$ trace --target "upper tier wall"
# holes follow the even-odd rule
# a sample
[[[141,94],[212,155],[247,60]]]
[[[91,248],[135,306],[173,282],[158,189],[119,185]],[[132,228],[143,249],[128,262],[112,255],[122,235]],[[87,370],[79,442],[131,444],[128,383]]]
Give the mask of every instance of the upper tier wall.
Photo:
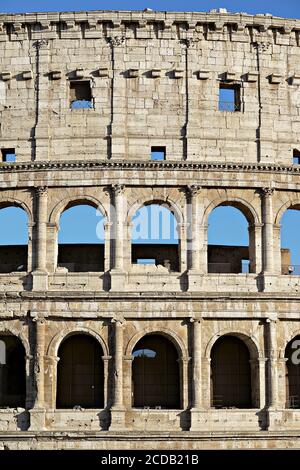
[[[95,12],[0,15],[0,148],[16,148],[17,161],[44,160],[104,160],[108,158],[130,160],[148,160],[151,146],[166,146],[166,159],[173,160],[291,164],[293,149],[300,148],[300,21],[283,19],[266,15],[144,12],[118,12],[101,11]],[[90,80],[93,109],[70,110],[70,79]],[[219,83],[225,80],[240,87],[241,110],[236,112],[218,111]]]

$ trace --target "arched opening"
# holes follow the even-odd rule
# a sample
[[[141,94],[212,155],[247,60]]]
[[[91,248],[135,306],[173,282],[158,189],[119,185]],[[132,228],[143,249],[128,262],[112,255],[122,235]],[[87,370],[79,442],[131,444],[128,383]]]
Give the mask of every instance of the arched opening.
[[[25,408],[26,386],[25,352],[22,342],[16,337],[12,335],[0,335],[0,408],[8,407],[13,408],[20,407]]]
[[[68,208],[62,213],[60,220],[60,227],[58,237],[58,267],[66,269],[71,272],[104,272],[104,215],[96,208],[86,204],[79,204]]]
[[[159,334],[150,334],[143,337],[136,345],[133,351],[132,379],[133,385],[133,406],[139,408],[149,407],[151,408],[174,409],[180,408],[180,379],[178,358],[178,354],[175,347],[170,340]]]
[[[293,275],[300,275],[300,246],[299,242],[300,220],[300,203],[299,206],[294,206],[286,210],[281,220],[281,270],[282,274]]]
[[[59,347],[58,356],[60,359],[58,363],[57,378],[57,408],[64,408],[65,409],[77,407],[90,408],[103,408],[104,404],[104,369],[102,357],[103,353],[102,347],[96,339],[89,335],[83,334],[75,334],[65,339]]]
[[[225,335],[218,339],[214,345],[211,352],[211,406],[217,408],[252,408],[251,376],[250,354],[248,349],[244,342],[235,336]]]
[[[223,204],[217,207],[213,210],[209,216],[208,225],[208,273],[247,273],[255,271],[255,250],[254,233],[251,233],[249,247],[249,232],[248,228],[249,224],[247,219],[240,209]]]
[[[0,235],[0,273],[7,273],[19,271],[26,272],[28,268],[28,217],[26,212],[22,208],[14,206],[0,208],[0,224],[1,228]]]
[[[177,228],[177,222],[173,212],[168,208],[160,204],[148,204],[139,209],[134,216],[132,220],[133,224],[131,249],[132,255],[132,264],[145,265],[163,266],[171,272],[179,271],[180,247],[179,238]]]
[[[298,335],[289,342],[287,346],[285,351],[286,365],[286,407],[291,408],[300,409],[300,335]]]

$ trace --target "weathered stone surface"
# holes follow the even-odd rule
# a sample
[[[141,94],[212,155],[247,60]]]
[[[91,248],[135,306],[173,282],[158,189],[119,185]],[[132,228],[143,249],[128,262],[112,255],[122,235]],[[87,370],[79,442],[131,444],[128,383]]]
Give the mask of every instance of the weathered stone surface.
[[[11,449],[104,449],[299,448],[300,410],[286,408],[285,347],[299,332],[300,278],[282,270],[283,255],[280,244],[280,220],[287,207],[300,205],[299,166],[292,166],[293,149],[300,147],[299,100],[299,21],[272,17],[210,13],[112,12],[89,12],[0,15],[0,148],[16,149],[16,163],[0,163],[0,207],[14,204],[26,210],[29,222],[28,271],[0,274],[0,331],[19,336],[26,350],[26,409],[0,409],[0,446]],[[84,332],[98,339],[102,346],[106,389],[103,409],[56,409],[58,349],[63,339],[75,332]],[[132,408],[132,351],[138,340],[148,333],[160,333],[170,338],[179,352],[181,410]],[[81,201],[100,208],[105,217],[104,269],[100,272],[71,272],[57,265],[57,237],[60,215],[68,206]],[[157,200],[175,212],[181,239],[177,272],[170,272],[166,266],[138,266],[131,263],[130,227],[136,208]],[[212,409],[210,355],[215,340],[228,333],[244,339],[251,348],[251,365],[253,376],[252,409]],[[241,209],[249,221],[251,273],[245,274],[207,272],[207,230],[209,214],[216,206],[227,203]],[[242,107],[236,112],[218,111],[219,84],[222,80],[240,87]],[[70,80],[90,81],[92,109],[70,109]],[[150,161],[151,147],[166,147],[166,162]]]

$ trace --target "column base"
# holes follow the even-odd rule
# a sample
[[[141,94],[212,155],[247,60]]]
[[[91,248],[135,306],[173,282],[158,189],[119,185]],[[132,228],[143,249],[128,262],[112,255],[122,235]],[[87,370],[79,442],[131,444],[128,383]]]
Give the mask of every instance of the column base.
[[[205,410],[206,412],[208,411],[201,408],[192,408],[190,411],[190,431],[207,431],[206,416]]]
[[[274,274],[267,273],[263,273],[262,277],[263,285],[263,291],[266,292],[271,292],[278,291],[278,285],[277,287],[278,279],[278,275]]]
[[[270,407],[268,410],[268,431],[275,431],[280,429],[282,424],[282,412],[277,410],[273,407]]]
[[[111,291],[124,291],[125,289],[126,279],[127,273],[121,270],[117,269],[113,269],[110,271],[111,283]]]
[[[126,430],[125,417],[125,415],[126,411],[124,407],[118,407],[114,408],[114,407],[110,409],[111,415],[111,423],[109,429],[109,431],[119,431]]]
[[[30,410],[29,409],[30,419],[30,424],[29,431],[41,431],[46,430],[46,421],[45,416],[46,412],[45,408],[34,408]]]
[[[190,269],[187,274],[188,280],[188,291],[192,292],[196,292],[201,290],[203,282],[203,277],[204,275],[201,271]]]
[[[32,289],[36,291],[44,291],[48,289],[48,273],[44,271],[38,270],[36,270],[32,272]]]

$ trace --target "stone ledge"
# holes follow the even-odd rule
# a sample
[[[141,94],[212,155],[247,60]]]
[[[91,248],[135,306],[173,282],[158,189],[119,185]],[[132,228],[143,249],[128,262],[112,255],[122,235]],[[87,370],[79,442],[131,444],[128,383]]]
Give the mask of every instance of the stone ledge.
[[[88,161],[84,162],[80,161],[55,161],[19,163],[0,163],[0,173],[27,171],[64,170],[89,169],[93,170],[102,169],[109,169],[126,170],[130,169],[137,170],[151,170],[155,169],[160,170],[200,170],[236,172],[238,170],[251,173],[256,172],[267,172],[300,174],[300,166],[272,164],[252,164],[217,162],[208,162],[166,161],[162,162],[146,161],[145,162],[137,161],[116,160],[112,161],[105,160],[103,161]]]

